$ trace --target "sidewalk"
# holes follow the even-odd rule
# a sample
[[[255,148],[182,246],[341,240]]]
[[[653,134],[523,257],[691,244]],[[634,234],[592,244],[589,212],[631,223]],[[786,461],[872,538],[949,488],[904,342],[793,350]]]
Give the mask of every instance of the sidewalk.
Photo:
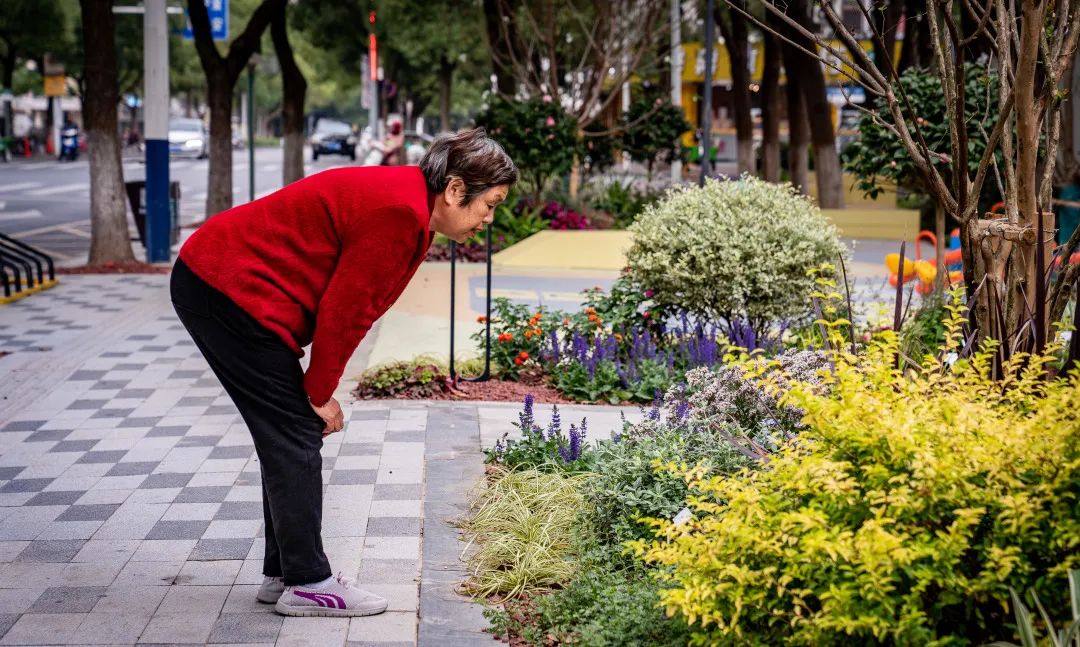
[[[70,276],[55,288],[0,309],[0,358],[3,392],[0,402],[0,645],[65,644],[463,645],[492,643],[477,606],[453,592],[463,575],[459,559],[463,546],[448,521],[463,514],[467,494],[482,474],[481,448],[509,429],[517,407],[508,403],[343,402],[348,422],[345,432],[329,436],[324,446],[324,545],[334,569],[391,599],[388,613],[357,619],[283,618],[253,600],[261,575],[262,531],[259,468],[246,427],[172,312],[167,293],[167,276]],[[567,407],[572,419],[588,414],[592,429],[612,431],[618,423],[617,409]]]

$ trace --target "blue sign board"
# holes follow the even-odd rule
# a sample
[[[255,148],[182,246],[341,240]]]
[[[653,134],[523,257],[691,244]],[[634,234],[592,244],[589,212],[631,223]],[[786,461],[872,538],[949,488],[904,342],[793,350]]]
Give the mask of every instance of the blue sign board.
[[[229,21],[228,0],[204,0],[207,10],[211,27],[212,38],[216,41],[228,39],[229,25]],[[191,41],[194,37],[190,21],[187,17],[187,10],[185,9],[186,24],[183,33],[183,38]]]

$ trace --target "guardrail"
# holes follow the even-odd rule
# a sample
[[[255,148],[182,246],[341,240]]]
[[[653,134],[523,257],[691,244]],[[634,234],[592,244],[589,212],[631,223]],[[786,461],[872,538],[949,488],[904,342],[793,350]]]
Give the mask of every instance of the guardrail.
[[[57,285],[54,262],[49,255],[36,248],[4,234],[0,232],[0,288],[3,292],[0,296],[0,304],[9,303],[29,295]]]

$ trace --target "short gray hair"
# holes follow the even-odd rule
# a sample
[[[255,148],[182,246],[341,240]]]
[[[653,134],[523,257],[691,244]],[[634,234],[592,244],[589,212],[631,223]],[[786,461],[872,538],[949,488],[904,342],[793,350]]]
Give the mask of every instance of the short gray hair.
[[[471,128],[441,135],[437,137],[418,165],[424,174],[428,190],[435,194],[442,193],[453,177],[461,178],[465,186],[465,196],[462,207],[492,187],[504,185],[513,185],[518,179],[518,172],[513,162],[501,145],[489,137],[483,128]]]

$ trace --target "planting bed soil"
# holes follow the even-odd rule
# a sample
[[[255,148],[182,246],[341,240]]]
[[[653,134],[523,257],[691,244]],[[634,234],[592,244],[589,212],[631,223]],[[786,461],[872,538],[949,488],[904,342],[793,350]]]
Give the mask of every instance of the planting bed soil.
[[[83,265],[71,267],[56,267],[56,274],[61,275],[104,274],[167,274],[171,273],[171,267],[155,265],[139,261],[122,263],[108,263],[96,265]]]

